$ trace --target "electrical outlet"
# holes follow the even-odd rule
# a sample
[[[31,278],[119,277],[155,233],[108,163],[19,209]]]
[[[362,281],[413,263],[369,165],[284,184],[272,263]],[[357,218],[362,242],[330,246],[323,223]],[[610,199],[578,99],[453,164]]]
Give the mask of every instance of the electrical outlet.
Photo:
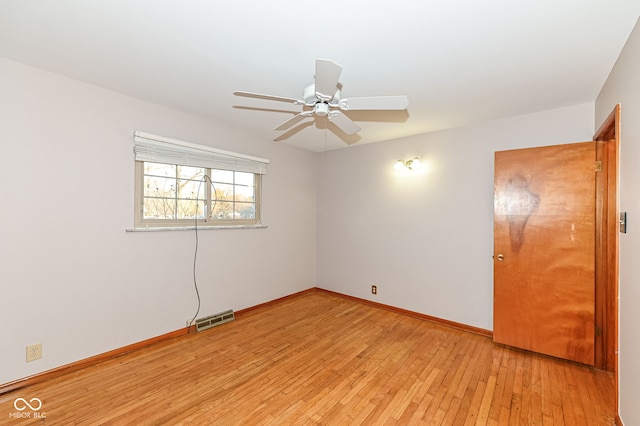
[[[37,360],[42,358],[42,345],[43,344],[40,343],[32,345],[26,347],[26,362],[29,362]]]
[[[371,288],[371,293],[375,295],[376,293],[377,295],[377,287],[376,285],[372,285]]]

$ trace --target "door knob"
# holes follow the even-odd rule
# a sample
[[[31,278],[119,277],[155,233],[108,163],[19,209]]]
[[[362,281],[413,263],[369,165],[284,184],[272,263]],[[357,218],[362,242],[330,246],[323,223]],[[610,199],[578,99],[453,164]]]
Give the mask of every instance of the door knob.
[[[498,254],[497,256],[497,260],[501,262],[504,260],[504,255],[502,254]]]

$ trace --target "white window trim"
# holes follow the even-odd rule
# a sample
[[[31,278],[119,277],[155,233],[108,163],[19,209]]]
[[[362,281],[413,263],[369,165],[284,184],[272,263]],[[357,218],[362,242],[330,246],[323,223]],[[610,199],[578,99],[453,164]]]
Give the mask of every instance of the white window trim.
[[[249,225],[213,225],[215,226],[207,225],[200,225],[200,221],[198,227],[192,226],[177,226],[155,227],[148,227],[126,228],[125,232],[153,232],[176,231],[189,231],[197,229],[198,231],[207,230],[215,230],[248,229],[257,229],[268,228],[268,225],[263,224]]]

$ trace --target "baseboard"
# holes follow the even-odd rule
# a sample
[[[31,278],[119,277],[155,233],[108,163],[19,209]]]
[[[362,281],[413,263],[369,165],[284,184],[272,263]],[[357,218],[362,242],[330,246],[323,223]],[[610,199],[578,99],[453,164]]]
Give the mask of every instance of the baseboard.
[[[301,291],[279,298],[260,304],[236,311],[235,314],[237,316],[241,316],[263,307],[269,306],[281,303],[285,301],[305,294],[316,291],[315,287]]]
[[[116,349],[84,359],[30,376],[0,385],[0,395],[47,380],[52,379],[71,372],[120,356],[124,354],[144,348],[163,341],[187,334],[192,330],[196,330],[194,325],[190,329],[184,328]]]
[[[476,327],[461,323],[439,318],[389,305],[383,304],[366,299],[356,297],[316,287],[316,291],[323,292],[339,297],[387,310],[413,317],[465,331],[492,338],[493,336],[493,332],[485,329]]]
[[[0,385],[0,395],[28,386],[60,376],[122,355],[167,340],[187,334],[196,330],[194,325],[188,328],[184,328],[116,349],[49,370],[30,376]],[[235,312],[235,316],[241,316],[265,306],[273,305],[309,292],[315,292],[315,287],[305,290],[264,303],[240,310]]]
[[[185,335],[195,330],[195,325],[188,328],[184,328],[129,345],[87,358],[43,372],[0,385],[0,395],[57,377],[122,355],[137,350],[174,338]],[[383,309],[406,315],[489,337],[493,337],[491,331],[407,310],[371,301],[315,287],[298,292],[260,304],[234,312],[237,317],[249,314],[263,307],[277,304],[290,299],[312,292],[321,292],[346,299]],[[621,420],[619,425],[623,426]]]

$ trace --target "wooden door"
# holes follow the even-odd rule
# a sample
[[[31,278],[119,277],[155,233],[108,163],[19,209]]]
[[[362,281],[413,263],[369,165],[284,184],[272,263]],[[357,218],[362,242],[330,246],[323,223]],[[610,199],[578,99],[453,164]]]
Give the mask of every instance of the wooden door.
[[[494,341],[500,343],[590,365],[594,365],[595,251],[595,206],[596,144],[592,142],[495,152],[494,199]]]

